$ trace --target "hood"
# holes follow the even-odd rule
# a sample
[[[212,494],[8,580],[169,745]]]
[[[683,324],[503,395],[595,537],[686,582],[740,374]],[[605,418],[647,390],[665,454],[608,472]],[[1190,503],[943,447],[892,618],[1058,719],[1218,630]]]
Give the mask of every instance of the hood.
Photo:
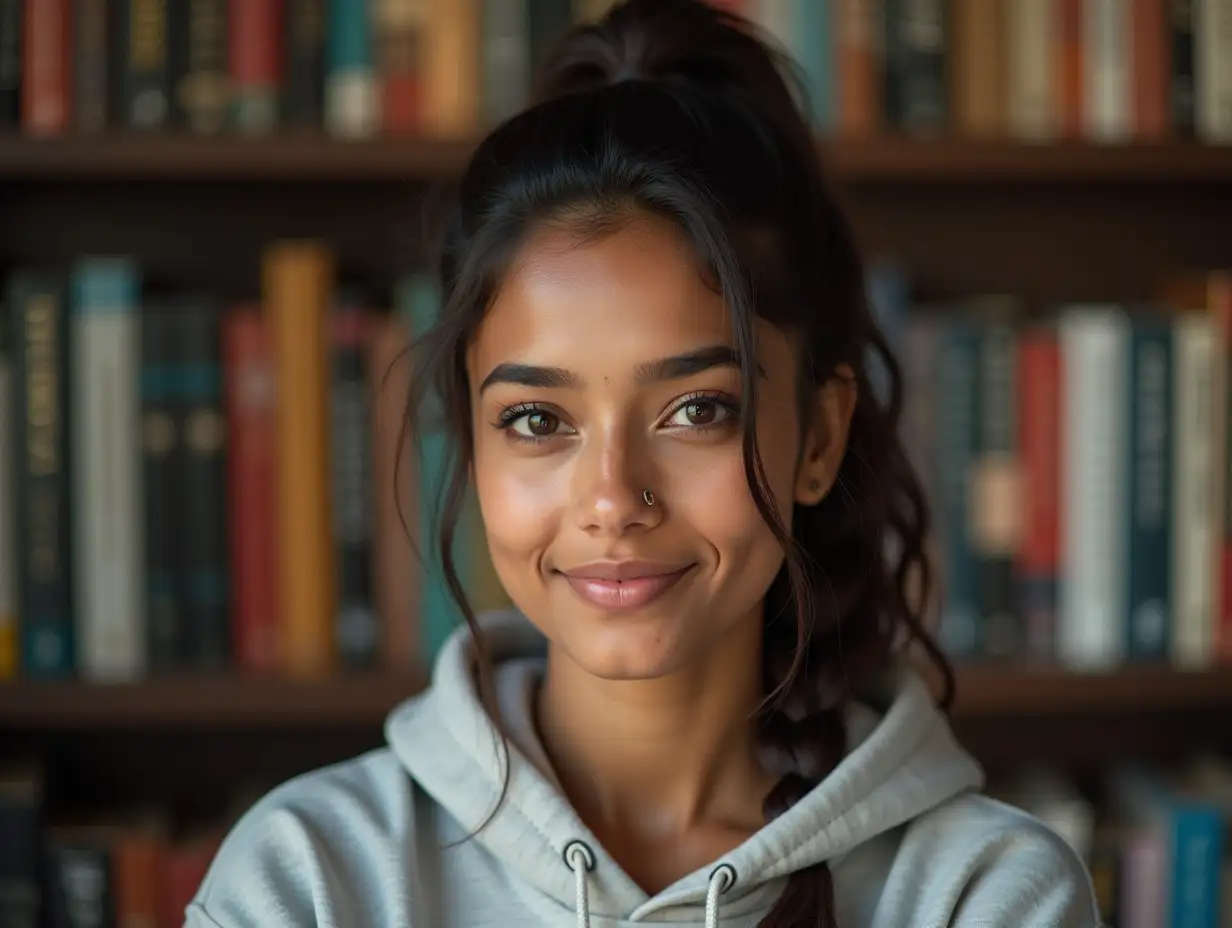
[[[652,897],[638,887],[603,849],[560,792],[534,733],[531,693],[546,656],[546,639],[516,610],[483,615],[480,622],[495,671],[498,699],[513,741],[509,746],[508,791],[498,813],[490,815],[502,789],[504,774],[498,736],[477,694],[473,640],[465,627],[454,632],[440,653],[428,689],[394,709],[386,723],[386,739],[411,778],[508,870],[560,905],[614,920],[701,924],[708,899],[714,907],[713,866],[686,876]],[[981,768],[958,745],[923,680],[914,672],[903,668],[889,677],[880,713],[859,702],[848,710],[849,747],[844,760],[800,802],[715,863],[733,867],[736,881],[722,892],[724,917],[763,910],[773,903],[787,875],[823,860],[833,864],[865,842],[903,824],[961,793],[983,785]],[[568,847],[581,840],[592,854],[587,873],[570,864]]]

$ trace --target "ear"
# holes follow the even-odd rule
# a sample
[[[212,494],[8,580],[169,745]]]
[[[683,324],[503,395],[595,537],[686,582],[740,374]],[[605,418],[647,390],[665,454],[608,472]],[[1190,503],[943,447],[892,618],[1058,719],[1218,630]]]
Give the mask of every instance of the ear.
[[[859,395],[854,375],[849,365],[840,365],[835,375],[813,393],[809,406],[801,412],[805,416],[803,442],[797,470],[794,497],[796,504],[806,506],[816,505],[827,496],[834,484],[846,450],[851,418]]]

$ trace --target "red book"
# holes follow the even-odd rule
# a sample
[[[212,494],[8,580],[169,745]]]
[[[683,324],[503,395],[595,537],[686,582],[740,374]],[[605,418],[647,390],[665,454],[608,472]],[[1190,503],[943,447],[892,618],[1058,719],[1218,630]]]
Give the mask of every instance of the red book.
[[[1046,660],[1053,655],[1061,549],[1062,452],[1061,404],[1063,377],[1059,342],[1052,328],[1042,327],[1025,332],[1020,342],[1018,372],[1019,430],[1023,483],[1023,537],[1015,568],[1023,592],[1027,653],[1030,658]]]
[[[1166,135],[1170,125],[1170,81],[1171,77],[1170,42],[1163,38],[1169,34],[1169,3],[1165,0],[1134,0],[1131,6],[1132,63],[1131,76],[1133,83],[1133,115],[1135,134],[1140,138],[1158,139]]]
[[[231,0],[228,12],[231,80],[234,99],[234,119],[236,128],[245,133],[262,134],[275,131],[278,121],[278,97],[282,76],[283,0]]]
[[[422,92],[422,58],[421,46],[425,25],[419,18],[418,4],[412,0],[386,0],[377,6],[376,31],[379,81],[383,130],[388,135],[404,135],[416,132],[421,128]]]
[[[159,896],[159,925],[164,926],[180,926],[184,923],[185,910],[195,896],[220,845],[220,841],[216,836],[209,834],[179,842],[169,847],[162,859],[162,877]]]
[[[277,527],[274,510],[275,474],[276,385],[271,341],[266,321],[257,307],[245,305],[229,314],[224,324],[224,362],[226,417],[229,436],[227,485],[234,655],[240,669],[260,673],[274,672],[278,664]]]
[[[36,135],[56,135],[68,130],[71,120],[72,48],[71,44],[69,0],[25,0],[25,14],[23,80],[23,127],[26,132]]]

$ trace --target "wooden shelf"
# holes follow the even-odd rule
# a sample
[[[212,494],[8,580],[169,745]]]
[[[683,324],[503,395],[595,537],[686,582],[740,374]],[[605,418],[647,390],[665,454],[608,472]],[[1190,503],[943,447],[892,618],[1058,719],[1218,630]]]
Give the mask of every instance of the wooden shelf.
[[[162,679],[128,685],[93,685],[76,682],[18,682],[0,685],[0,730],[141,729],[350,728],[378,727],[395,704],[418,691],[426,681],[422,675],[381,674],[344,677],[314,683],[232,676]],[[1232,716],[1232,669],[1184,673],[1165,668],[1135,668],[1100,674],[1078,675],[1059,670],[969,666],[959,671],[959,697],[954,713],[960,720],[1113,714],[1124,716],[1140,712],[1177,713],[1226,709]]]
[[[440,179],[457,173],[473,146],[473,140],[400,138],[348,141],[311,134],[259,138],[118,134],[41,139],[16,135],[0,136],[0,181],[194,181],[374,183]],[[1005,141],[879,138],[866,140],[822,141],[818,146],[834,180],[847,184],[949,183],[1232,183],[1232,149],[1181,141],[1111,145],[1080,143],[1028,144]]]

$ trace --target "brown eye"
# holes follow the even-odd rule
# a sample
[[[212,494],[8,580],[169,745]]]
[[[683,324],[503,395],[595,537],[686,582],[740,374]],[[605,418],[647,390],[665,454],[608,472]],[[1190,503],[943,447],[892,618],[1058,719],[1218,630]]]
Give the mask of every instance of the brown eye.
[[[559,422],[558,418],[547,412],[537,411],[526,416],[526,423],[529,432],[537,437],[549,436],[555,432]]]
[[[687,403],[684,409],[685,416],[691,425],[710,425],[716,420],[718,414],[716,404],[708,401]]]
[[[722,424],[728,421],[731,416],[731,410],[720,401],[703,398],[695,398],[682,403],[667,421],[668,426],[674,428],[704,428]]]

